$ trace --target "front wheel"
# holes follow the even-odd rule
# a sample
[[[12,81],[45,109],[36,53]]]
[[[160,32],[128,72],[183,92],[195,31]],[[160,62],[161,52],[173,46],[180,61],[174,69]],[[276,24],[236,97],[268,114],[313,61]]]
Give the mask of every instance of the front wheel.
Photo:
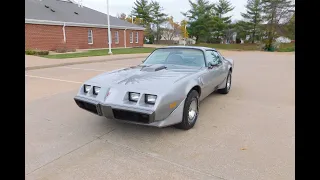
[[[182,122],[176,125],[175,126],[175,127],[180,129],[187,130],[191,129],[195,124],[197,120],[199,112],[199,94],[197,91],[193,90],[188,94],[188,95],[185,102],[184,107]]]
[[[218,92],[222,94],[228,94],[231,88],[232,77],[232,73],[233,72],[229,71],[226,82],[225,88],[221,89],[218,89]]]

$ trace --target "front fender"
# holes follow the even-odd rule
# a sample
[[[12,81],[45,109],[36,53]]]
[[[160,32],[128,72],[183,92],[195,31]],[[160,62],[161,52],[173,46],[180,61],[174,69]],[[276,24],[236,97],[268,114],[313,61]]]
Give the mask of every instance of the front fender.
[[[233,59],[225,58],[225,59],[228,63],[228,69],[230,69],[230,68],[234,69],[234,60]]]
[[[189,93],[191,89],[197,86],[201,87],[200,88],[200,91],[199,96],[201,92],[202,85],[200,81],[200,79],[195,80],[194,78],[193,80],[189,81],[186,86],[184,90],[185,98],[186,98]]]
[[[201,89],[201,87],[199,84],[199,80],[189,79],[187,79],[181,82],[178,82],[168,89],[167,93],[163,94],[161,100],[158,105],[155,116],[155,119],[160,121],[166,118],[182,103],[183,103],[191,89],[196,86],[200,86]]]

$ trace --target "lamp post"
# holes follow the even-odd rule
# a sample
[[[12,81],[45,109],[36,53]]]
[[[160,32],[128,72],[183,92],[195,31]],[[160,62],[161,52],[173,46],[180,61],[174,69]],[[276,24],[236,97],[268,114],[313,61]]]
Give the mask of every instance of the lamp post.
[[[110,24],[109,9],[109,0],[107,0],[107,13],[108,27],[108,40],[109,44],[108,42],[109,50],[108,54],[111,55],[112,54],[111,47],[111,35],[112,37],[110,29]]]

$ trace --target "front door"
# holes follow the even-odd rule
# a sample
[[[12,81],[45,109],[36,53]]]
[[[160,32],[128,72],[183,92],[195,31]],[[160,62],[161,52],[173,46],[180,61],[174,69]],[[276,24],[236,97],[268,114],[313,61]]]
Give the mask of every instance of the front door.
[[[225,76],[224,73],[226,70],[225,71],[226,64],[224,64],[221,58],[221,57],[217,51],[212,51],[212,55],[214,56],[214,62],[213,62],[216,68],[216,70],[218,73],[219,74],[216,80],[217,85],[216,86],[221,84],[224,80]]]
[[[227,78],[229,70],[228,72],[228,65],[226,61],[222,55],[218,52],[219,57],[222,63],[222,74],[221,72],[222,76],[222,79],[225,80]]]
[[[207,66],[208,66],[209,63],[216,66],[211,67],[207,67],[206,71],[202,77],[202,80],[204,85],[202,90],[203,98],[207,96],[212,93],[215,89],[221,82],[220,83],[222,69],[222,65],[221,61],[219,64],[219,60],[220,60],[216,55],[215,51],[211,50],[207,50],[206,53]]]

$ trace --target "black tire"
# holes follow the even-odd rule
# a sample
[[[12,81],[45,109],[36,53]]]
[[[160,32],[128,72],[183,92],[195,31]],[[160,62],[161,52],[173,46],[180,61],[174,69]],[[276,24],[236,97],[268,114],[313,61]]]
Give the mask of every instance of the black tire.
[[[232,73],[233,72],[229,71],[226,82],[225,88],[222,89],[218,89],[218,93],[223,94],[228,94],[231,88],[232,82]],[[227,84],[230,77],[230,85],[228,88]]]
[[[182,122],[178,124],[175,125],[175,127],[179,129],[188,130],[192,128],[195,124],[198,118],[199,112],[199,93],[195,90],[191,90],[193,91],[190,91],[186,99],[184,106]],[[191,123],[188,118],[189,116],[189,110],[190,106],[193,101],[195,101],[196,102],[197,112]]]

